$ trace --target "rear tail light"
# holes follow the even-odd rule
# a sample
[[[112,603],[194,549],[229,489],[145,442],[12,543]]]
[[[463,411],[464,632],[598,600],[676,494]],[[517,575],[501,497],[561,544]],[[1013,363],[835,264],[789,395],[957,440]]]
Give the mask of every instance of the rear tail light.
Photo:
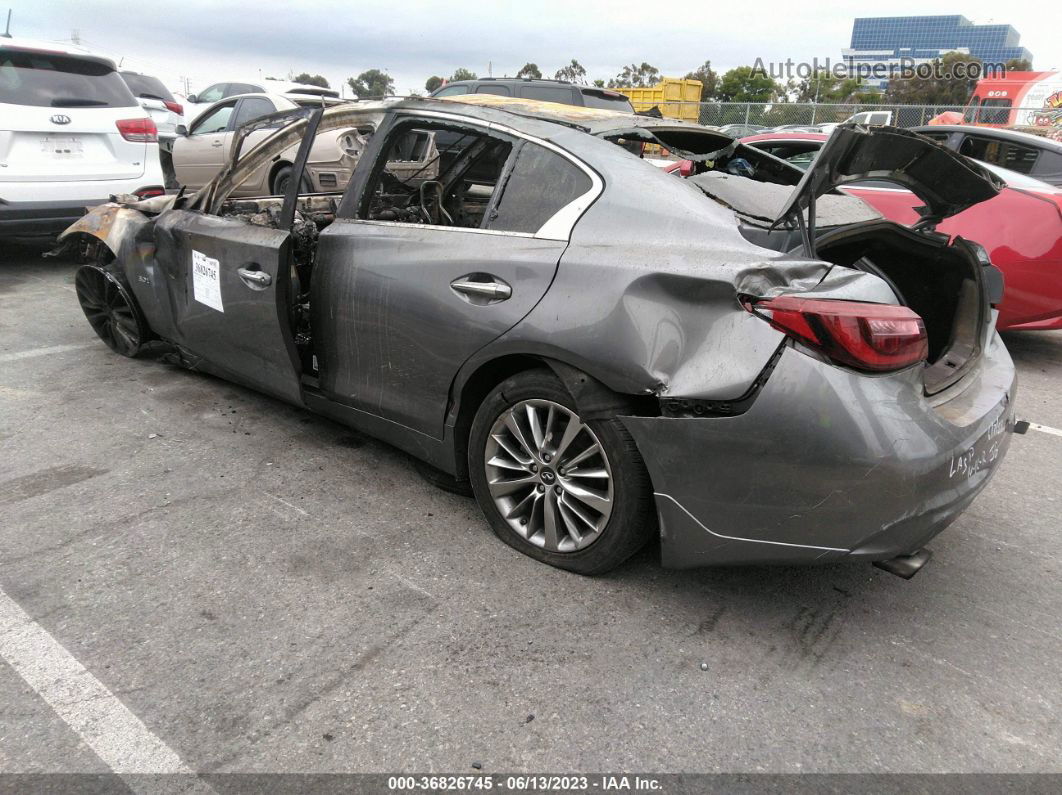
[[[157,142],[157,129],[155,124],[150,118],[137,118],[116,121],[116,125],[120,133],[125,140],[136,142]]]
[[[183,115],[183,107],[181,104],[174,101],[164,101],[165,107],[172,112],[178,115]]]
[[[133,193],[141,199],[149,198],[164,195],[166,190],[161,186],[150,186],[141,188]]]
[[[778,330],[825,355],[836,363],[866,371],[881,372],[897,370],[924,360],[928,357],[928,343],[925,327],[921,317],[907,307],[836,300],[782,296],[755,303],[745,303],[746,309],[767,321]]]

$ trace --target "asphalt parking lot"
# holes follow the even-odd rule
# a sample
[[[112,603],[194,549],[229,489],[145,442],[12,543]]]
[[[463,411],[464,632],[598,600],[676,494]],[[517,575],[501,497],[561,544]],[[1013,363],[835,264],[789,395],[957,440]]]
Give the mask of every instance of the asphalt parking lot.
[[[1035,429],[1015,438],[1000,473],[964,516],[932,544],[934,560],[910,583],[863,564],[816,568],[736,568],[682,572],[662,571],[651,548],[610,576],[588,580],[538,564],[495,540],[472,501],[437,490],[420,480],[407,456],[336,424],[224,382],[154,361],[120,359],[95,338],[76,303],[71,262],[43,260],[31,249],[0,252],[0,618],[0,757],[5,772],[106,772],[115,762],[107,750],[134,740],[150,746],[140,758],[199,772],[472,771],[525,771],[1022,772],[1059,770],[1062,645],[1059,530],[1062,525],[1062,436]],[[1018,415],[1048,428],[1062,428],[1062,332],[1010,334],[1006,339],[1020,372]],[[126,721],[97,720],[107,708]]]

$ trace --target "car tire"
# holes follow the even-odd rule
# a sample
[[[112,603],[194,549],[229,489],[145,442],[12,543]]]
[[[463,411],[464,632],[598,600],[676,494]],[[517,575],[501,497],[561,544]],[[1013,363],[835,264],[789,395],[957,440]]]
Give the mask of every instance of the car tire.
[[[289,184],[293,177],[294,170],[292,166],[284,166],[274,175],[271,188],[272,195],[281,196],[285,195]],[[309,192],[311,187],[304,174],[300,188],[300,192]]]
[[[468,462],[473,492],[494,532],[504,542],[536,560],[580,574],[593,575],[613,570],[645,545],[653,530],[654,518],[650,480],[639,451],[627,429],[616,418],[581,420],[573,399],[560,380],[550,370],[538,369],[517,373],[494,388],[478,408],[470,430]]]
[[[82,265],[77,271],[75,277],[75,288],[79,302],[90,325],[99,337],[115,352],[130,358],[137,357],[151,336],[150,331],[130,293],[114,274],[97,265]]]

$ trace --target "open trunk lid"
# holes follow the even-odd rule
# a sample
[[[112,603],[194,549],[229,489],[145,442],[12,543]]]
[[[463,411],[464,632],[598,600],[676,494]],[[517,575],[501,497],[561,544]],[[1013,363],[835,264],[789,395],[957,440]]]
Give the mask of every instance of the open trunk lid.
[[[917,227],[930,226],[975,204],[993,198],[1004,186],[1003,181],[986,169],[925,137],[899,128],[880,126],[869,128],[843,124],[835,130],[776,217],[776,224],[806,210],[815,199],[845,184],[878,180],[897,184],[909,190],[925,203]]]
[[[773,294],[886,303],[897,302],[913,311],[925,322],[928,350],[922,377],[927,395],[948,395],[973,373],[993,333],[994,315],[992,308],[1002,297],[1002,280],[981,246],[934,231],[934,223],[998,194],[1004,183],[989,171],[914,133],[887,127],[864,128],[847,125],[838,128],[808,172],[786,185],[779,174],[759,178],[766,163],[756,163],[752,168],[711,170],[691,178],[690,182],[714,200],[735,211],[741,233],[752,243],[793,256],[825,261],[848,270],[830,269],[819,284],[791,283],[776,287]],[[887,220],[862,200],[834,191],[838,186],[871,180],[892,183],[912,191],[923,203],[920,220],[912,228]],[[866,273],[879,278],[872,280],[861,278]]]

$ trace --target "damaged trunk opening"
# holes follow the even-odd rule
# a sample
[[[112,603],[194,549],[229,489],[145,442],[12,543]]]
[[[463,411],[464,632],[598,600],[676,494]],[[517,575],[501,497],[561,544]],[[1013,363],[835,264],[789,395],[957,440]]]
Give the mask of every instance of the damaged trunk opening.
[[[842,228],[819,237],[817,241],[818,257],[835,264],[874,274],[888,283],[901,304],[910,308],[923,319],[928,340],[928,356],[923,378],[926,393],[932,395],[955,383],[973,366],[981,352],[981,342],[990,318],[990,309],[983,286],[983,266],[970,246],[961,240],[949,244],[947,237],[914,232],[889,222],[873,222],[869,225]]]

